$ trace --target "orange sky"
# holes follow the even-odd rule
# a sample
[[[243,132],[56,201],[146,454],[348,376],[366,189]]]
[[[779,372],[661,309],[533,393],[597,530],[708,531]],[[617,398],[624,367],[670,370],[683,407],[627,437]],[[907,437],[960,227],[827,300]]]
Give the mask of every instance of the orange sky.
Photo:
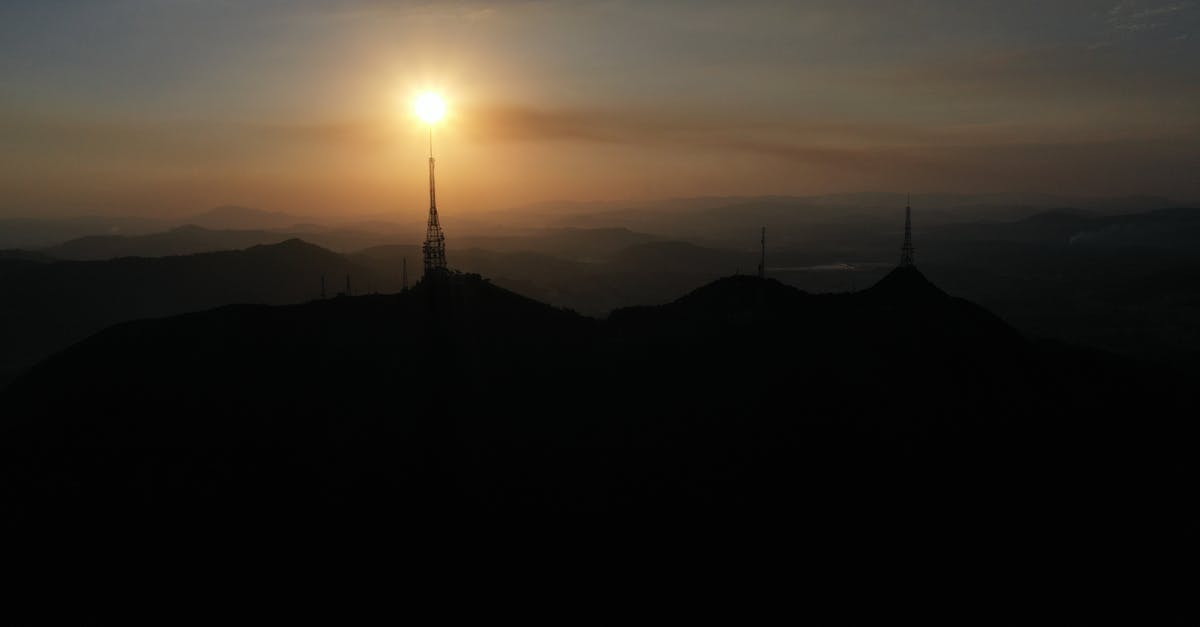
[[[409,112],[408,100],[422,89],[441,89],[451,102],[451,116],[436,132],[441,207],[471,212],[554,199],[613,200],[709,195],[810,194],[857,191],[1036,192],[1072,195],[1158,194],[1188,201],[1200,198],[1200,35],[1194,36],[1200,11],[1192,2],[1057,3],[933,2],[901,7],[889,3],[521,2],[423,4],[363,2],[170,3],[10,2],[0,9],[0,215],[124,214],[180,215],[227,203],[313,215],[342,216],[426,210],[424,130]]]

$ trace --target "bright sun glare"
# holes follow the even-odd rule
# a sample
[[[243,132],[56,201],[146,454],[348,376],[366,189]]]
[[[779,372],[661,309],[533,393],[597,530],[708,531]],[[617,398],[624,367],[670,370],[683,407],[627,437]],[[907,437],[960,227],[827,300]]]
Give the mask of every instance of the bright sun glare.
[[[415,104],[415,109],[417,116],[427,123],[432,124],[440,120],[444,117],[446,109],[445,101],[438,95],[431,92],[426,92],[417,97]]]

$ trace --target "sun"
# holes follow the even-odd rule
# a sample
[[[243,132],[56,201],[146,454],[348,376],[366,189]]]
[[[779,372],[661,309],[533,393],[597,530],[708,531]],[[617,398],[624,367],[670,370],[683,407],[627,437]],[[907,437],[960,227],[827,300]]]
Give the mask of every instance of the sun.
[[[446,110],[446,105],[444,100],[437,94],[430,92],[425,92],[417,97],[414,108],[418,117],[428,124],[433,124],[439,121],[445,116]]]

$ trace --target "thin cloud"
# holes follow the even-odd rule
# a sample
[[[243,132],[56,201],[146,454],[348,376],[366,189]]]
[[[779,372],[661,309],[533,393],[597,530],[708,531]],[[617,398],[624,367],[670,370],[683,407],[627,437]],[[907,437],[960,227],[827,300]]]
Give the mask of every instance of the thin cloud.
[[[1139,2],[1121,2],[1110,9],[1108,16],[1108,23],[1116,30],[1132,32],[1139,32],[1153,30],[1164,26],[1179,14],[1194,7],[1196,3],[1192,0],[1182,0],[1163,4],[1149,5]]]

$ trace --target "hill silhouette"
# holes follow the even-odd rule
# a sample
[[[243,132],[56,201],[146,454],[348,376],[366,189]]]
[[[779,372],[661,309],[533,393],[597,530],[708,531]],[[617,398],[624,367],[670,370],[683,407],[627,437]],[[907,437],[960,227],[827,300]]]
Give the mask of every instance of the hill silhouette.
[[[941,232],[952,237],[969,240],[980,239],[1026,243],[1055,247],[1085,247],[1123,248],[1194,249],[1200,242],[1200,210],[1187,208],[1170,208],[1136,213],[1112,215],[1099,215],[1083,211],[1062,209],[1042,212],[1008,223],[989,223],[955,225],[941,228]]]
[[[543,508],[577,510],[717,508],[796,515],[831,499],[904,500],[906,508],[983,502],[1019,518],[1034,502],[1044,515],[1067,515],[1055,498],[1064,482],[1075,481],[1071,499],[1124,498],[1124,487],[1153,476],[1155,493],[1177,488],[1189,474],[1187,457],[1169,443],[1186,441],[1188,427],[1166,418],[1191,403],[1162,372],[1145,373],[1115,358],[1029,342],[984,309],[942,293],[914,269],[903,269],[860,294],[814,295],[753,276],[726,277],[663,306],[620,309],[605,320],[590,319],[516,295],[474,274],[423,282],[406,293],[331,299],[286,307],[240,306],[117,325],[44,362],[11,386],[2,399],[9,485],[28,512],[64,506],[49,496],[66,487],[86,506],[169,507],[190,515],[238,509],[264,515],[314,514],[335,503],[338,515],[390,520],[433,503],[441,510]]]
[[[462,238],[460,244],[468,248],[481,248],[498,252],[529,252],[559,257],[575,261],[592,261],[609,259],[627,247],[662,239],[658,236],[634,231],[623,227],[607,228],[569,228],[542,228],[523,230],[517,234],[508,235],[468,234]]]
[[[0,251],[0,277],[6,288],[0,295],[0,362],[0,387],[12,376],[46,356],[109,325],[134,319],[177,314],[237,303],[291,304],[319,297],[321,276],[326,277],[326,294],[332,296],[345,289],[345,277],[349,274],[354,293],[400,290],[402,259],[408,258],[412,280],[419,274],[420,252],[417,246],[379,246],[344,256],[291,237],[266,231],[213,231],[191,226],[143,236],[97,236],[74,240],[50,250],[58,256],[90,258],[85,262],[49,258],[46,254],[16,250]],[[500,285],[530,296],[597,314],[631,302],[658,302],[685,291],[701,278],[717,272],[657,275],[631,281],[632,269],[571,261],[531,252],[499,252],[476,249],[452,249],[455,266],[469,272],[487,273]],[[560,241],[557,233],[541,234],[535,240],[546,245],[570,246],[595,238],[578,250],[593,253],[606,249],[610,239],[649,237],[623,232],[567,230]],[[189,251],[237,247],[261,241],[276,242],[240,250],[193,253]]]
[[[915,267],[907,266],[895,267],[879,281],[865,290],[865,294],[881,300],[900,299],[907,301],[924,301],[945,299],[948,295],[930,281]]]
[[[1191,279],[1200,268],[1200,233],[1195,209],[1177,208],[1114,215],[1112,211],[1139,208],[1152,199],[1126,199],[1113,203],[1078,202],[1079,209],[1065,209],[1073,199],[1001,197],[918,197],[922,270],[945,289],[984,305],[1030,337],[1053,338],[1142,358],[1194,365],[1200,350],[1197,282]],[[757,214],[768,226],[768,275],[812,293],[852,291],[878,282],[894,263],[895,243],[901,236],[890,194],[821,198],[697,199],[674,208],[669,203],[654,210],[663,221],[628,224],[638,228],[531,228],[506,212],[477,218],[449,252],[455,268],[492,277],[496,284],[543,301],[598,317],[624,306],[666,302],[719,277],[757,266],[756,230],[743,228]],[[150,222],[68,221],[6,221],[0,235],[21,238],[26,226],[43,235],[86,227],[107,234],[73,241],[51,249],[52,256],[77,257],[146,256],[234,248],[296,237],[351,256],[350,262],[368,269],[370,278],[355,285],[375,292],[401,289],[400,260],[406,256],[415,262],[419,246],[395,244],[420,240],[413,227],[377,221],[330,226],[293,224],[280,231],[202,231],[191,227],[139,237]],[[14,360],[0,352],[0,379],[48,353],[14,348],[26,356]],[[598,226],[617,224],[646,209],[610,207]],[[15,259],[49,261],[47,254],[9,250],[0,252],[0,264]],[[977,202],[1008,208],[996,214],[975,212]],[[1,299],[25,300],[23,293],[8,291]],[[49,294],[53,302],[70,300],[59,294]],[[282,302],[255,297],[250,302]],[[213,300],[205,307],[231,303]],[[62,348],[58,341],[45,349]]]
[[[1200,262],[1195,210],[1177,209],[1108,217],[1094,212],[1058,210],[1042,213],[1014,223],[962,225],[932,229],[920,239],[923,271],[953,292],[983,304],[1030,336],[1060,339],[1150,359],[1194,364],[1200,341],[1197,326],[1197,274]],[[700,284],[757,264],[757,242],[695,245],[622,229],[542,229],[480,240],[503,249],[451,248],[450,255],[455,268],[489,276],[495,284],[546,302],[598,317],[627,305],[669,302]],[[143,265],[121,261],[91,268],[97,281],[64,280],[51,290],[35,279],[59,275],[59,270],[31,268],[14,260],[53,262],[44,253],[0,251],[0,272],[8,280],[0,304],[16,308],[8,319],[30,321],[0,333],[13,339],[8,351],[0,351],[0,383],[44,356],[111,323],[241,302],[284,304],[314,298],[319,288],[297,289],[292,297],[279,297],[277,281],[254,267],[241,274],[248,282],[261,277],[263,284],[223,296],[205,287],[206,297],[185,308],[186,297],[159,298],[149,293],[100,305],[113,315],[97,316],[92,313],[100,284],[133,281],[136,277],[117,278],[123,272],[140,272]],[[768,275],[811,292],[850,291],[882,279],[895,253],[896,223],[874,220],[851,227],[823,226],[822,244],[789,245],[787,233],[769,241]],[[149,256],[281,241],[294,234],[268,231],[213,231],[186,226],[173,231],[142,236],[99,236],[75,240],[50,250],[63,257]],[[356,291],[399,291],[402,257],[414,262],[409,277],[416,277],[419,246],[362,246],[403,238],[394,233],[293,226],[291,231],[305,231],[304,240],[337,250],[362,250],[346,259]],[[185,286],[219,279],[199,265],[169,263],[176,276],[161,281]],[[345,270],[327,274],[329,294],[343,290]],[[151,308],[140,306],[141,299],[179,301],[179,306]],[[81,319],[75,321],[64,306],[76,307]],[[21,310],[50,312],[19,317]],[[307,280],[319,284],[319,276],[308,275]]]
[[[170,224],[164,221],[146,218],[111,216],[80,216],[67,218],[0,218],[0,248],[37,248],[56,244],[75,238],[92,235],[109,234],[143,234],[161,230]]]
[[[366,289],[374,273],[337,254],[295,239],[268,246],[257,246],[242,250],[153,258],[122,258],[104,261],[38,263],[22,260],[0,259],[0,280],[6,288],[0,295],[0,344],[6,348],[0,355],[0,372],[19,370],[110,325],[134,319],[171,315],[234,303],[288,304],[319,297],[321,276],[326,276],[330,295],[343,289],[346,274],[352,277],[352,289]]]
[[[53,261],[53,258],[42,253],[17,249],[4,249],[0,251],[0,261],[10,261],[14,260],[18,261],[37,262],[41,263]]]
[[[116,235],[97,235],[78,238],[39,251],[50,257],[63,260],[99,260],[126,257],[156,257],[182,255],[229,250],[239,250],[252,246],[278,243],[292,238],[287,234],[264,231],[242,230],[212,230],[193,225],[185,225],[159,233],[132,236]]]

